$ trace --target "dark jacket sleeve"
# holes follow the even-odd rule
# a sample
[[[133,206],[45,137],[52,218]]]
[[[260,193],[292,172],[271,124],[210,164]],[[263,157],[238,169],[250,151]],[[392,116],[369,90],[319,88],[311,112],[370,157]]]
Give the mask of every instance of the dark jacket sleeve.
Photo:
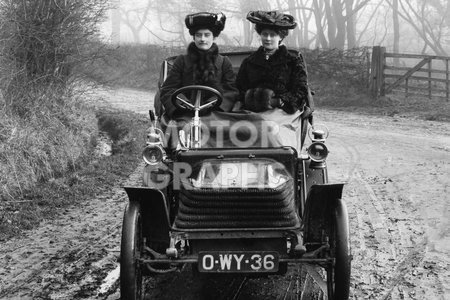
[[[302,57],[300,54],[297,56],[293,56],[291,62],[292,69],[287,92],[280,95],[279,96],[284,103],[283,110],[288,113],[293,113],[297,110],[301,110],[306,101],[308,93],[307,74],[305,65]]]
[[[236,82],[236,86],[239,92],[237,100],[242,102],[244,104],[245,94],[248,89],[248,83],[249,81],[247,77],[248,72],[247,74],[248,61],[246,57],[242,62],[237,75]]]
[[[231,61],[228,57],[224,56],[224,59],[222,67],[222,77],[221,82],[223,90],[223,101],[220,107],[225,111],[231,111],[237,99],[238,93],[235,82],[236,76],[233,70]]]
[[[169,118],[173,118],[172,117],[176,109],[176,108],[171,101],[171,97],[174,91],[182,87],[183,82],[182,82],[184,63],[184,59],[182,55],[181,55],[176,58],[170,71],[160,90],[160,98],[161,102],[165,109],[165,111]]]

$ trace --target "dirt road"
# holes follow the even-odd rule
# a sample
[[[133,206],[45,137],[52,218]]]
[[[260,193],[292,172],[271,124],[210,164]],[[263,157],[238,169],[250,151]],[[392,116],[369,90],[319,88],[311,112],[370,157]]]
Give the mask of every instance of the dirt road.
[[[327,143],[331,151],[328,162],[330,182],[346,182],[344,194],[350,216],[351,241],[353,256],[351,299],[450,299],[450,209],[448,202],[450,164],[450,124],[401,118],[365,116],[353,113],[347,114],[318,108],[314,121],[330,127],[330,136]],[[119,299],[117,260],[119,253],[121,219],[127,199],[119,186],[115,191],[108,191],[101,197],[87,201],[85,205],[68,209],[60,213],[56,221],[43,221],[41,226],[27,233],[25,237],[8,241],[0,248],[0,299]],[[192,278],[190,270],[149,279],[146,283],[148,299],[297,299],[302,288],[298,270],[292,269],[285,277],[276,276],[258,280],[252,279],[230,278],[222,282],[209,282],[207,288],[211,293],[207,296],[200,294],[206,287]],[[114,106],[147,113],[152,94],[130,90],[102,92],[106,100]],[[128,180],[129,185],[140,180],[139,168]]]

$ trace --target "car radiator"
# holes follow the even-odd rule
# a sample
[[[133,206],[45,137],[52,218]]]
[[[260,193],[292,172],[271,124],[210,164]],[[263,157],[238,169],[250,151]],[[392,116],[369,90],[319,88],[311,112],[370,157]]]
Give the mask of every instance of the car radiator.
[[[295,203],[295,193],[293,180],[289,180],[277,188],[250,188],[246,189],[236,188],[231,189],[197,188],[185,183],[179,193],[179,208],[175,223],[176,228],[181,229],[226,228],[259,228],[282,227],[291,227],[299,225],[299,220]]]

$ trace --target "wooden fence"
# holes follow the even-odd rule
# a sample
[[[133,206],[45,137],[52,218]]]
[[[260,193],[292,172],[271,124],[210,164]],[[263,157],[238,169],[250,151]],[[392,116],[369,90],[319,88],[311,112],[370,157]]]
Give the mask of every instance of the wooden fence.
[[[384,47],[375,46],[372,51],[372,58],[370,66],[369,88],[373,96],[383,96],[394,91],[403,92],[406,97],[413,95],[425,96],[429,98],[436,97],[445,99],[449,102],[450,94],[450,81],[449,77],[450,73],[449,67],[450,57],[409,54],[387,53]]]

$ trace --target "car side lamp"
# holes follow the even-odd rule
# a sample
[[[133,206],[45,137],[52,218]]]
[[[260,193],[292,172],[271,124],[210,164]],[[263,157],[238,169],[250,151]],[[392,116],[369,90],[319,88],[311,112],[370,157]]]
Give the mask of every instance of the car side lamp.
[[[325,162],[329,153],[329,151],[325,143],[326,138],[329,134],[325,131],[320,129],[314,129],[311,131],[312,135],[311,138],[312,142],[310,146],[308,147],[307,152],[312,162],[310,167],[318,168],[322,168],[326,167]]]
[[[156,165],[158,164],[167,158],[166,153],[163,147],[162,138],[162,134],[163,134],[161,130],[155,126],[151,126],[149,129],[149,133],[147,134],[147,138],[146,145],[142,153],[142,157],[146,164],[151,165]]]
[[[144,149],[142,154],[143,158],[144,161],[149,165],[156,165],[166,159],[166,155],[165,151],[162,147],[161,145],[147,145]]]

